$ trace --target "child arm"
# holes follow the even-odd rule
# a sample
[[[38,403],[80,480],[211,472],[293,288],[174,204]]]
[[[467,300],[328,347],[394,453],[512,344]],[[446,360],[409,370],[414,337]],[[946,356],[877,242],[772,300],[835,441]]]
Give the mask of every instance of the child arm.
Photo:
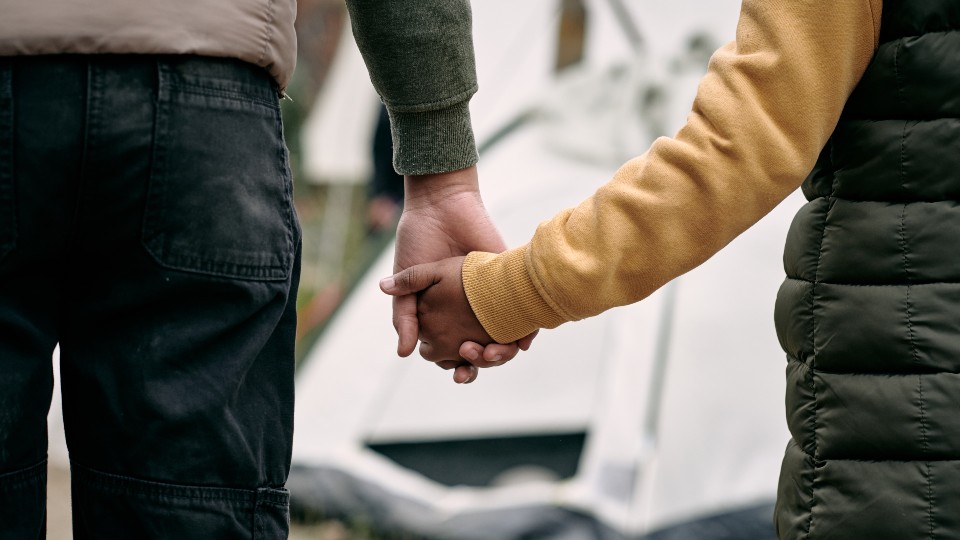
[[[647,153],[624,164],[612,179],[587,200],[541,224],[529,244],[500,254],[472,253],[465,260],[462,273],[464,289],[477,317],[494,340],[507,343],[534,330],[592,316],[612,307],[638,301],[672,279],[696,267],[760,219],[802,183],[836,125],[846,101],[865,70],[877,46],[881,0],[830,2],[823,0],[744,0],[735,41],[715,52],[686,124],[673,138],[659,138]]]

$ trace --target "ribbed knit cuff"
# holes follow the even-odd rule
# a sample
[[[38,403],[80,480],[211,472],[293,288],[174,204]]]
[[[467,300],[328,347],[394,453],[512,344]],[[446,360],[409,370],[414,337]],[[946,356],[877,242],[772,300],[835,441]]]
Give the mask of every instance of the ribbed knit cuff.
[[[553,328],[565,322],[545,301],[530,279],[525,262],[526,245],[500,254],[472,252],[465,258],[462,269],[463,286],[472,309],[488,334],[498,343],[510,343],[528,335],[539,328]]]
[[[394,149],[393,163],[395,168],[400,174],[411,175],[433,174],[464,169],[477,163],[478,157],[470,116],[469,101],[464,101],[443,109],[420,112],[399,112],[387,106],[390,117]]]

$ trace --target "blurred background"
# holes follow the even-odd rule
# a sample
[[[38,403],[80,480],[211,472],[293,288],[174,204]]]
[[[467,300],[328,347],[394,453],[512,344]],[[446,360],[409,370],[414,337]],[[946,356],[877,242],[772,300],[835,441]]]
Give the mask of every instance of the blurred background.
[[[780,460],[788,437],[783,421],[783,358],[773,330],[773,302],[783,275],[780,259],[785,231],[800,200],[791,198],[717,256],[639,304],[539,335],[532,350],[500,369],[485,371],[474,385],[455,387],[447,374],[416,357],[396,359],[389,298],[379,292],[376,281],[391,272],[394,227],[402,209],[402,179],[392,172],[388,124],[355,46],[342,0],[298,0],[299,64],[282,106],[295,181],[296,204],[303,227],[303,268],[299,299],[297,407],[294,464],[289,485],[293,499],[294,538],[345,539],[413,538],[490,539],[528,538],[773,539],[772,509]],[[480,172],[484,201],[511,247],[527,241],[540,221],[588,196],[625,161],[644,152],[655,137],[672,134],[683,124],[711,52],[734,37],[739,5],[735,0],[485,0],[472,4],[480,91],[470,103],[481,155]],[[69,472],[58,401],[51,407],[50,539],[69,538]]]

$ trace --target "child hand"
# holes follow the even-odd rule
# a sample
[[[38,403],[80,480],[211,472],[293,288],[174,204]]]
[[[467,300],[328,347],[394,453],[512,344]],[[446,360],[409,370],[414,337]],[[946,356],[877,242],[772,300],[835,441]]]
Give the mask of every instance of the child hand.
[[[471,382],[476,376],[476,367],[489,367],[503,363],[510,359],[501,357],[487,361],[484,354],[477,354],[480,345],[486,345],[493,342],[474,315],[462,286],[461,275],[463,257],[454,257],[431,263],[413,266],[381,281],[380,286],[385,293],[396,296],[418,293],[417,313],[421,356],[445,368],[457,367],[454,377],[457,382]],[[462,353],[466,354],[473,364],[464,364]]]

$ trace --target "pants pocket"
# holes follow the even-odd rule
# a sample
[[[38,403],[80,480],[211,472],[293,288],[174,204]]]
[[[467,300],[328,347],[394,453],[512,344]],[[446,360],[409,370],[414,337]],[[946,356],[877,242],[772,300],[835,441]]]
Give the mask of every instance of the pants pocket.
[[[15,203],[13,148],[13,123],[12,68],[9,61],[0,59],[0,262],[11,251],[15,248],[17,233],[17,219]]]
[[[276,91],[265,73],[260,79],[250,76],[250,68],[211,59],[210,75],[198,69],[178,70],[176,65],[161,64],[158,71],[158,97],[154,154],[143,227],[143,246],[161,266],[171,269],[245,280],[287,280],[292,267],[298,227],[292,203],[292,183],[285,146]],[[237,78],[230,78],[230,67],[237,72]]]
[[[46,459],[40,463],[24,469],[7,473],[0,473],[0,537],[10,540],[31,540],[44,537],[45,523],[47,464]]]

